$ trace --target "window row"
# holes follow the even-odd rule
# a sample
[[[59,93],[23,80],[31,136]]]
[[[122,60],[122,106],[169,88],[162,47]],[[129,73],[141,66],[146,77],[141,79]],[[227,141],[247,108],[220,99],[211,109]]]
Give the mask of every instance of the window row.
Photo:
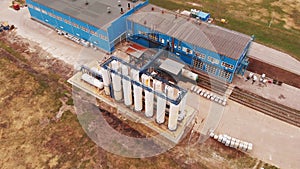
[[[200,60],[196,59],[194,59],[193,64],[194,68],[198,69],[199,70],[204,70],[204,65],[205,67],[205,71],[212,74],[216,75],[219,70],[219,76],[228,80],[229,80],[232,74],[232,73],[220,69],[215,66],[208,64],[205,63]]]
[[[46,15],[50,15],[49,16],[65,23],[71,25],[76,28],[83,30],[85,32],[90,33],[95,36],[100,37],[102,39],[107,41],[108,39],[108,37],[97,33],[97,32],[90,30],[86,27],[82,26],[80,26],[77,24],[67,19],[63,19],[62,17],[58,16],[57,16],[54,14],[50,12],[48,12],[32,5],[33,4],[28,4],[28,7],[31,8],[35,9],[37,11],[41,12]]]
[[[234,66],[225,62],[222,62],[222,66],[224,67],[232,70]]]
[[[212,63],[215,64],[219,64],[220,62],[220,60],[218,59],[216,59],[210,56],[208,56],[207,60]]]

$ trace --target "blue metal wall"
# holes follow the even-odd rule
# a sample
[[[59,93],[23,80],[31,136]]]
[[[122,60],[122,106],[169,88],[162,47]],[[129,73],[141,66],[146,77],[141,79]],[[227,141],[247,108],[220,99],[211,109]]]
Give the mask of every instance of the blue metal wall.
[[[179,57],[183,61],[190,66],[194,68],[194,61],[199,60],[204,63],[202,69],[196,68],[198,70],[202,71],[219,79],[224,80],[231,83],[235,72],[237,71],[237,67],[242,63],[246,53],[243,53],[239,60],[235,60],[212,51],[196,46],[161,33],[152,30],[142,25],[132,22],[128,20],[127,22],[128,36],[129,39],[146,47],[150,47],[167,48]],[[156,37],[155,39],[151,39],[151,35]],[[211,66],[216,70],[213,71],[207,69],[212,69]],[[191,51],[189,52],[183,51],[183,49]],[[224,64],[230,65],[230,67],[222,65]],[[249,50],[246,47],[245,52]],[[153,45],[154,42],[157,45]],[[226,76],[223,74],[227,74]]]
[[[127,32],[126,23],[127,18],[133,13],[139,9],[143,7],[148,4],[149,4],[149,2],[148,0],[144,2],[139,4],[133,8],[132,7],[129,11],[125,11],[127,9],[124,9],[125,15],[124,13],[120,18],[119,18],[113,22],[112,22],[110,27],[107,29],[109,41],[110,41],[110,49],[112,52],[115,48],[114,47],[114,41]]]

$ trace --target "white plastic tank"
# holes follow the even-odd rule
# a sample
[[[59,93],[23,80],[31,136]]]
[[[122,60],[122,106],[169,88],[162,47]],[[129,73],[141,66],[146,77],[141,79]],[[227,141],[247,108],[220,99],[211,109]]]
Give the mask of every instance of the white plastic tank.
[[[219,137],[216,133],[213,138],[216,140],[218,140],[218,136]]]
[[[182,69],[182,74],[181,72],[182,76],[183,76],[192,80],[195,81],[198,79],[198,74],[197,74],[185,69]]]
[[[103,80],[104,86],[104,90],[106,95],[110,95],[110,86],[111,82],[110,78],[110,74],[106,69],[102,67],[101,70],[101,72]]]
[[[122,81],[123,89],[124,103],[127,107],[128,106],[132,105],[132,92],[131,81],[129,81],[123,78]],[[122,65],[122,73],[124,76],[128,76],[128,67],[126,65]]]
[[[141,111],[143,109],[142,96],[142,89],[141,87],[134,84],[133,86],[134,94],[134,105],[135,111]]]
[[[187,96],[187,92],[182,99],[180,103],[180,112],[183,113],[184,113],[184,111],[186,106]]]
[[[165,98],[157,97],[157,106],[156,117],[156,121],[159,125],[160,124],[164,123],[165,119],[165,114],[166,104],[166,100]]]
[[[179,104],[177,105],[171,103],[170,106],[169,113],[168,128],[169,130],[173,131],[177,129],[177,122],[179,110],[180,107]]]
[[[82,80],[93,86],[98,88],[99,89],[103,89],[104,85],[103,82],[102,82],[95,78],[85,73],[82,75]]]
[[[112,82],[114,94],[114,97],[116,101],[121,101],[122,99],[122,90],[121,77],[118,75],[112,73]]]
[[[102,70],[97,68],[98,67],[92,67],[91,70],[99,75],[102,75],[100,70]]]
[[[145,116],[148,117],[152,117],[153,115],[153,109],[154,101],[153,103],[154,99],[154,94],[155,93],[151,92],[145,90]]]

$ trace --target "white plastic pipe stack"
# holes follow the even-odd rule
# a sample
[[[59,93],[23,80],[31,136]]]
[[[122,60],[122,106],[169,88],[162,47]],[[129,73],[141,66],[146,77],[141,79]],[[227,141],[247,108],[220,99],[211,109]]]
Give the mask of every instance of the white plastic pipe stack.
[[[105,68],[101,67],[101,72],[103,80],[104,86],[104,90],[106,95],[110,95],[110,85],[111,81],[110,78],[110,74]]]
[[[131,82],[125,79],[122,79],[123,88],[124,102],[125,105],[128,106],[132,105],[132,93]],[[122,73],[124,76],[128,76],[128,67],[126,65],[122,65]]]
[[[98,88],[99,89],[103,89],[104,85],[103,86],[103,82],[100,81],[92,76],[89,75],[85,73],[82,75],[82,80],[83,80],[91,85],[93,85],[93,86]]]
[[[112,79],[113,90],[114,92],[114,97],[116,101],[121,101],[122,99],[122,90],[121,77],[118,75],[112,73],[111,75]],[[114,61],[111,62],[112,66],[112,69],[116,71],[118,71],[119,67],[119,66],[118,62],[114,60]]]

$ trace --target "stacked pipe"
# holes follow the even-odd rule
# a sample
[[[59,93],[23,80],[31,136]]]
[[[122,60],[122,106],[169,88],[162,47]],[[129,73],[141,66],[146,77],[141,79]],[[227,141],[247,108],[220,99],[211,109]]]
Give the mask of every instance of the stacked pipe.
[[[220,97],[213,93],[205,90],[197,86],[193,85],[192,85],[190,90],[195,93],[205,98],[215,102],[224,106],[226,106],[227,102],[227,99],[222,97]]]
[[[215,132],[210,132],[209,135],[212,138],[223,144],[228,147],[234,148],[243,151],[248,152],[252,150],[253,148],[253,144],[248,142],[237,139],[238,138],[231,137],[225,134],[222,134],[218,135],[213,133]]]

